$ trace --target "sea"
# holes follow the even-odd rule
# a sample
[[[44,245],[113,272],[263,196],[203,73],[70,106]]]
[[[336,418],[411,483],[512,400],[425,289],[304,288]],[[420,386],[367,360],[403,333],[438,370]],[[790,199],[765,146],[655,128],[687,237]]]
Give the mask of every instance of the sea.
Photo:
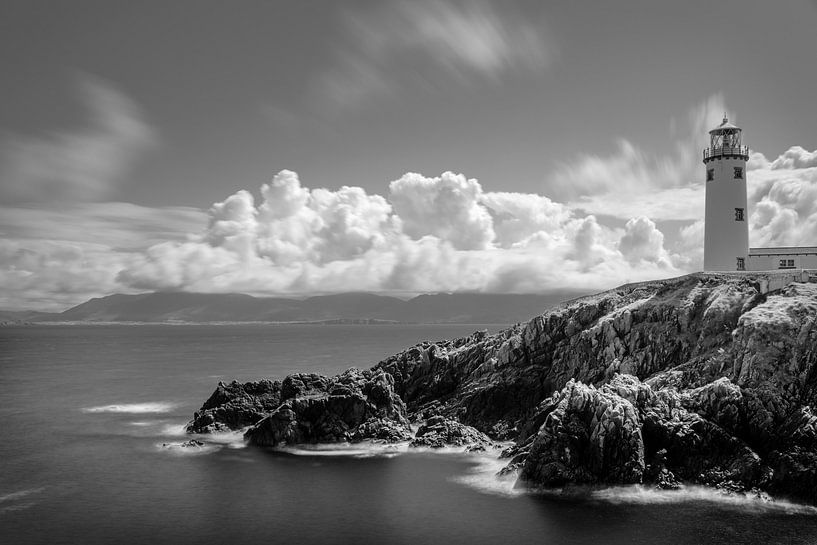
[[[783,501],[768,502],[726,496],[693,486],[679,492],[662,492],[638,486],[576,491],[526,491],[495,475],[503,463],[493,454],[469,454],[453,449],[442,451],[411,451],[403,445],[386,448],[376,445],[346,445],[276,451],[246,446],[238,433],[204,437],[204,447],[183,447],[185,425],[220,381],[280,378],[295,372],[334,374],[353,366],[366,369],[389,355],[418,342],[466,335],[478,329],[499,330],[497,325],[287,325],[273,324],[165,325],[147,324],[89,325],[78,324],[0,327],[0,543],[5,544],[381,544],[588,544],[817,543],[817,509]]]

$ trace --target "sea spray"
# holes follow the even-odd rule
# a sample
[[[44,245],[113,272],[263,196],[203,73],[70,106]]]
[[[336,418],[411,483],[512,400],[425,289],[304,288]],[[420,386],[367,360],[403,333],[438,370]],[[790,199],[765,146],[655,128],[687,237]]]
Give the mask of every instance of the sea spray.
[[[159,402],[149,402],[125,404],[117,404],[105,405],[81,408],[80,410],[85,413],[112,413],[135,414],[168,413],[178,406],[178,403],[163,401]]]

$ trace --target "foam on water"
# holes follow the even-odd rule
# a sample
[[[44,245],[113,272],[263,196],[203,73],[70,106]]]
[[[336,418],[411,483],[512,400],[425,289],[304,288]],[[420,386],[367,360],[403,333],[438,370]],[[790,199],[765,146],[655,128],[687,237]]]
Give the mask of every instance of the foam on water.
[[[450,478],[451,481],[466,485],[484,493],[512,497],[527,494],[535,494],[613,504],[647,505],[652,504],[674,504],[692,502],[709,502],[720,506],[758,513],[771,512],[817,516],[817,507],[795,503],[780,499],[767,500],[750,494],[730,494],[713,488],[692,485],[684,486],[678,490],[662,490],[642,485],[632,485],[597,488],[574,486],[566,488],[550,488],[534,489],[515,486],[519,472],[512,472],[506,475],[499,475],[499,471],[506,466],[508,461],[490,455],[474,456],[477,463],[464,474]]]
[[[506,475],[498,475],[499,471],[507,465],[508,460],[488,455],[474,457],[477,462],[465,475],[453,476],[450,480],[470,487],[484,493],[509,497],[519,496],[526,493],[525,489],[515,487],[517,472],[511,472]]]
[[[392,457],[404,453],[408,450],[408,442],[389,444],[368,442],[354,444],[348,443],[333,443],[310,445],[308,446],[302,445],[290,447],[282,447],[276,450],[289,454],[299,456],[341,456],[361,458],[378,457]]]
[[[165,413],[170,412],[179,404],[171,402],[162,401],[160,402],[150,402],[126,404],[115,404],[82,408],[81,411],[85,413],[115,413],[138,414]]]
[[[613,504],[631,504],[635,505],[654,504],[668,504],[690,502],[711,502],[722,506],[733,507],[754,512],[782,512],[792,514],[798,514],[817,515],[817,507],[799,504],[780,499],[770,501],[759,498],[750,494],[729,494],[719,490],[701,486],[684,486],[678,490],[661,490],[646,486],[638,485],[628,485],[592,490],[588,493],[590,499]]]
[[[186,424],[163,424],[160,430],[161,435],[166,436],[172,436],[177,437],[186,435]]]
[[[200,440],[228,448],[235,449],[246,448],[246,443],[243,437],[244,430],[220,432],[216,432],[204,435],[197,435],[191,436]],[[184,430],[184,426],[181,427],[182,435],[187,434]]]

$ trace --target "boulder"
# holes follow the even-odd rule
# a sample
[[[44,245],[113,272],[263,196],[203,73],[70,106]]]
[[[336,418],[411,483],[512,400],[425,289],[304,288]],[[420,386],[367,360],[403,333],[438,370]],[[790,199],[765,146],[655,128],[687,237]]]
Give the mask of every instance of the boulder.
[[[469,451],[479,451],[488,449],[493,447],[493,443],[488,436],[474,428],[438,415],[428,418],[418,430],[410,444],[411,447],[423,447],[440,448],[448,446],[467,446]]]

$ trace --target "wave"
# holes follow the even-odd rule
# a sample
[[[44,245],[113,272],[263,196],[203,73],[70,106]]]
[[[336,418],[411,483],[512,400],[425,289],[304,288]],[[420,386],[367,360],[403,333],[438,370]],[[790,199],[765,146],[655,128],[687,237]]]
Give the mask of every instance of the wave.
[[[15,492],[0,495],[0,514],[18,511],[29,508],[35,505],[37,502],[29,500],[29,496],[38,494],[44,491],[46,487],[40,487],[38,488],[26,489]]]
[[[45,489],[45,487],[40,487],[38,488],[26,489],[19,491],[6,494],[0,495],[0,503],[19,500],[34,494],[42,493]]]
[[[143,402],[145,403],[117,404],[89,407],[79,409],[85,413],[117,413],[138,414],[161,413],[165,413],[169,412],[179,405],[178,403],[168,402]]]

